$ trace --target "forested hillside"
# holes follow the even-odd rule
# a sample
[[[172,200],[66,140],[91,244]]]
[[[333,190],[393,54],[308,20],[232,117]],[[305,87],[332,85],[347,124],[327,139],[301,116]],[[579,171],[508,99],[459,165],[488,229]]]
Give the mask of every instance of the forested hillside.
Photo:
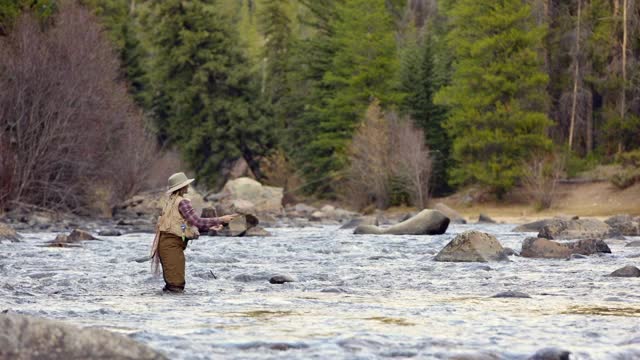
[[[572,174],[595,164],[623,162],[625,172],[617,175],[621,187],[640,180],[640,5],[632,0],[336,0],[78,0],[80,6],[95,15],[87,26],[102,26],[120,65],[115,81],[124,84],[160,148],[177,148],[204,186],[221,187],[237,160],[244,160],[258,179],[297,192],[382,207],[404,203],[423,204],[426,194],[443,195],[470,184],[482,185],[500,198],[519,185]],[[17,109],[16,79],[11,66],[22,53],[13,52],[25,19],[36,19],[41,33],[52,33],[64,26],[64,14],[72,0],[2,0],[0,7],[0,135],[2,192],[15,193],[17,185],[8,181],[23,164],[15,161],[19,145],[15,141],[22,115]],[[85,62],[97,61],[87,54]],[[13,199],[4,195],[0,202]]]

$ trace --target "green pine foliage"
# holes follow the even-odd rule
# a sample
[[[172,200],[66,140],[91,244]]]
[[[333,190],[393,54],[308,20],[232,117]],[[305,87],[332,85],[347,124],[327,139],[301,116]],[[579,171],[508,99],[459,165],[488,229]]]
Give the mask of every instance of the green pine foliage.
[[[178,145],[186,159],[203,182],[211,186],[220,186],[226,179],[221,175],[239,158],[244,158],[256,175],[260,176],[259,167],[260,158],[271,148],[271,125],[261,110],[249,68],[249,64],[241,48],[237,46],[237,37],[232,24],[212,7],[201,1],[189,1],[169,0],[154,4],[149,20],[155,25],[151,34],[154,55],[151,77],[154,94],[154,114],[159,133],[168,142]]]
[[[351,0],[337,5],[337,20],[332,23],[334,34],[331,41],[335,52],[329,71],[324,74],[323,82],[332,89],[332,96],[326,100],[326,105],[319,113],[317,119],[320,123],[318,136],[308,145],[314,155],[309,164],[315,174],[328,176],[334,180],[340,179],[342,171],[347,164],[346,150],[356,125],[362,117],[367,106],[372,99],[380,99],[383,105],[389,106],[400,103],[402,97],[395,80],[399,65],[395,39],[393,18],[387,10],[384,1]]]
[[[281,128],[286,128],[287,125],[283,107],[281,103],[284,97],[289,96],[289,90],[287,76],[288,70],[288,59],[290,46],[292,39],[291,21],[288,10],[289,0],[265,0],[263,4],[263,8],[260,13],[261,28],[265,39],[264,50],[264,61],[262,93],[268,103],[272,104],[274,108],[274,113]]]
[[[425,136],[425,142],[429,148],[434,162],[431,184],[434,194],[440,195],[449,191],[447,179],[447,169],[451,142],[443,126],[447,113],[443,106],[434,104],[433,99],[435,94],[444,84],[443,78],[436,73],[434,58],[435,43],[431,36],[427,36],[424,40],[412,39],[403,53],[402,62],[402,68],[400,74],[402,91],[407,94],[402,103],[402,110],[412,118],[417,126],[423,129]]]
[[[455,55],[455,68],[450,85],[442,89],[436,96],[436,103],[448,105],[450,114],[446,122],[448,133],[453,139],[453,156],[458,165],[451,171],[451,179],[454,184],[477,182],[491,187],[498,196],[502,195],[514,185],[521,174],[523,161],[535,152],[547,150],[552,145],[544,132],[551,123],[546,114],[548,99],[545,89],[549,78],[542,70],[542,61],[539,47],[545,34],[545,28],[536,24],[529,6],[518,0],[503,0],[489,4],[483,1],[471,0],[456,0],[449,14],[453,27],[447,39]]]

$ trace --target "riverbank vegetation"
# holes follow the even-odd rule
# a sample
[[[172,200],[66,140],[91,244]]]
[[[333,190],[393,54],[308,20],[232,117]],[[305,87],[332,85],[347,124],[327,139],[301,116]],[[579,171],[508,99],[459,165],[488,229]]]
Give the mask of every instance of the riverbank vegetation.
[[[499,201],[515,189],[524,189],[538,208],[550,207],[558,180],[576,175],[601,164],[618,164],[621,170],[610,177],[622,189],[639,181],[640,109],[640,5],[628,0],[498,0],[221,0],[159,1],[137,0],[5,0],[0,7],[0,203],[4,209],[19,203],[72,210],[90,207],[98,196],[110,203],[139,190],[157,149],[177,149],[203,186],[218,189],[241,163],[260,181],[284,188],[288,196],[314,196],[347,202],[361,209],[371,204],[382,208],[405,203],[424,208],[430,195],[443,196],[470,186],[481,186]]]

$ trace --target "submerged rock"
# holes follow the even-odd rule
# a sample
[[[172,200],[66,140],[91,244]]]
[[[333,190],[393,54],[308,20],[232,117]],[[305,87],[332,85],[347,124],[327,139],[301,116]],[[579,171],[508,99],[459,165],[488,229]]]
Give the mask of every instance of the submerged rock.
[[[435,210],[439,211],[450,219],[451,223],[464,224],[468,223],[467,222],[462,215],[457,212],[457,211],[442,203],[438,203],[432,208]]]
[[[125,336],[95,328],[79,328],[57,321],[15,314],[1,314],[0,319],[0,359],[48,359],[52,360],[75,359],[167,359],[164,355]]]
[[[570,360],[570,356],[571,352],[553,347],[545,348],[538,350],[535,354],[528,358],[528,360]]]
[[[114,229],[105,229],[107,230],[102,230],[97,234],[100,236],[121,236],[122,234],[122,232],[118,230]]]
[[[640,247],[640,241],[633,241],[625,245],[625,247]]]
[[[561,243],[542,238],[535,238],[531,237],[524,240],[522,245],[521,256],[532,258],[567,258],[573,254],[590,255],[597,253],[611,253],[611,250],[603,240],[589,239],[566,243]]]
[[[489,216],[485,214],[481,213],[480,215],[479,213],[478,223],[497,223],[496,221]]]
[[[543,226],[538,235],[539,238],[545,238],[551,240],[591,239],[604,239],[620,235],[607,224],[602,221],[595,219],[579,219],[575,220],[553,219],[552,221]]]
[[[340,227],[340,229],[351,229],[355,228],[360,225],[364,225],[377,226],[379,225],[379,221],[377,216],[369,215],[368,216],[364,216],[352,219]]]
[[[256,227],[260,221],[255,216],[248,214],[238,216],[226,225],[222,230],[218,231],[216,235],[221,236],[246,236],[251,229]],[[256,234],[260,234],[257,231]]]
[[[57,237],[53,240],[48,242],[50,247],[74,247],[72,245],[81,241],[94,240],[99,240],[96,238],[87,231],[78,229],[74,229],[69,235],[61,234],[57,235]]]
[[[18,242],[22,238],[21,237],[13,228],[6,224],[2,223],[0,223],[0,242],[4,240],[7,240],[11,242]]]
[[[571,220],[577,220],[579,217],[553,217],[555,218],[544,219],[528,223],[522,224],[512,229],[512,232],[540,232],[545,225],[549,224],[558,219],[570,221]]]
[[[624,267],[616,270],[609,275],[609,276],[616,277],[640,277],[640,269],[634,266],[626,266]]]
[[[380,228],[376,226],[362,225],[359,226],[355,229],[354,234],[378,234],[401,235],[433,235],[446,233],[450,219],[438,211],[425,209],[415,216],[405,221],[387,228]]]
[[[523,292],[515,291],[504,291],[506,292],[501,292],[497,294],[492,296],[492,298],[531,298],[531,296]]]
[[[608,225],[612,227],[615,231],[625,236],[640,236],[640,217],[633,217],[629,215],[626,214],[622,215],[618,215],[611,217],[605,221]]]
[[[288,275],[274,275],[269,279],[269,283],[274,284],[283,284],[289,282],[295,282],[295,279],[292,277]]]
[[[505,260],[506,256],[504,253],[504,249],[495,237],[489,234],[477,231],[467,231],[458,235],[451,241],[435,256],[434,260],[438,261],[459,262],[484,262]]]

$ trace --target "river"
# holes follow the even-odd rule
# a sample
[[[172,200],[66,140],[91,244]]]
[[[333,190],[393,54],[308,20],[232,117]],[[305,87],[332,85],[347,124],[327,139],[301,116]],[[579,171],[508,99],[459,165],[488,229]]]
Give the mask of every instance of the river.
[[[237,238],[202,237],[187,248],[187,292],[181,295],[162,294],[163,279],[151,276],[149,262],[135,262],[147,254],[153,235],[135,234],[84,242],[82,248],[50,248],[41,246],[57,234],[51,233],[26,233],[23,242],[0,244],[0,309],[66,321],[81,326],[98,327],[128,335],[176,359],[311,359],[350,359],[395,358],[446,359],[465,354],[471,359],[525,359],[543,347],[558,347],[572,352],[572,359],[640,359],[640,278],[617,278],[605,276],[622,266],[640,263],[640,248],[624,247],[631,240],[606,240],[614,253],[569,260],[530,259],[512,256],[509,262],[489,263],[441,263],[431,258],[457,234],[470,228],[494,234],[503,245],[518,250],[527,234],[510,232],[514,225],[451,225],[446,234],[438,236],[383,236],[359,235],[332,227],[270,229],[273,237]],[[273,274],[289,274],[296,282],[273,286],[267,281]],[[510,290],[528,293],[532,298],[492,298],[496,293]]]

